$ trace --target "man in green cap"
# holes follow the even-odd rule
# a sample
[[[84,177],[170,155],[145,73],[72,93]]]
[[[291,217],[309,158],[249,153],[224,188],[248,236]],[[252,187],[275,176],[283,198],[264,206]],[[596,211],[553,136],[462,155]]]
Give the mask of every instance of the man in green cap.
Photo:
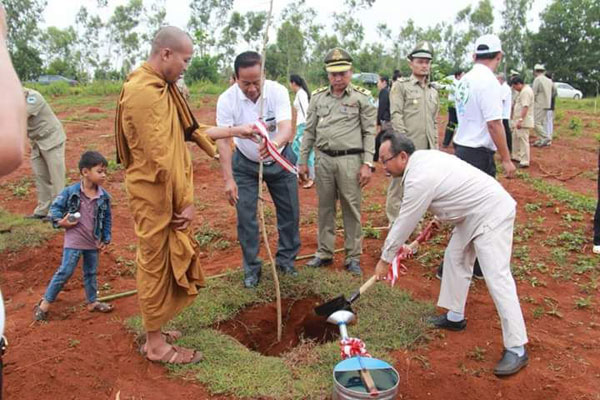
[[[439,98],[437,90],[430,84],[429,77],[433,54],[433,49],[430,43],[420,41],[408,56],[409,64],[413,74],[409,77],[400,79],[393,85],[390,95],[390,107],[392,128],[395,132],[404,134],[414,143],[416,150],[433,149],[438,149],[438,138],[436,117],[439,110]],[[390,226],[394,222],[399,212],[403,192],[401,183],[402,177],[393,177],[388,188],[386,203],[386,212]]]
[[[300,151],[299,171],[302,181],[308,178],[307,158],[311,150],[315,147],[316,186],[318,198],[318,249],[314,258],[307,265],[311,267],[321,267],[332,263],[334,254],[336,205],[337,199],[340,199],[344,224],[346,258],[345,263],[346,269],[353,274],[361,274],[360,257],[362,250],[361,205],[361,189],[370,181],[373,162],[377,109],[369,91],[350,84],[352,73],[352,58],[344,49],[334,48],[325,56],[325,65],[330,85],[314,91],[309,104],[305,131]]]
[[[55,197],[61,192],[65,185],[65,145],[66,137],[62,125],[46,101],[40,93],[32,89],[24,88],[24,93],[27,112],[27,132],[31,147],[31,162],[35,178],[38,201],[37,206],[29,218],[46,219],[51,204]]]

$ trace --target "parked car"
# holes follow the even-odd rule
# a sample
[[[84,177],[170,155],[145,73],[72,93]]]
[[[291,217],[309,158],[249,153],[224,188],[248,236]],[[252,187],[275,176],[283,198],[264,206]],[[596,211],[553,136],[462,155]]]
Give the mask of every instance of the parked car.
[[[57,82],[65,82],[71,86],[74,86],[78,84],[78,81],[71,79],[58,75],[42,75],[37,79],[37,83],[44,85],[46,85]]]
[[[352,80],[360,84],[367,85],[376,85],[378,81],[379,77],[379,75],[375,73],[356,73],[352,75]]]
[[[582,99],[582,92],[576,89],[567,83],[561,82],[554,82],[557,90],[557,97],[562,98]]]

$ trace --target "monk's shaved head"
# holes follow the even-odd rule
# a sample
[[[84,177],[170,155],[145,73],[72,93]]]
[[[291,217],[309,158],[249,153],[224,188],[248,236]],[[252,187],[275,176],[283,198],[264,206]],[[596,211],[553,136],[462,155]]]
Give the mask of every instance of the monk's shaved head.
[[[175,51],[179,50],[188,44],[192,44],[192,39],[186,32],[174,26],[167,26],[160,29],[156,34],[152,42],[151,54],[154,55],[158,54],[163,49],[168,48]]]

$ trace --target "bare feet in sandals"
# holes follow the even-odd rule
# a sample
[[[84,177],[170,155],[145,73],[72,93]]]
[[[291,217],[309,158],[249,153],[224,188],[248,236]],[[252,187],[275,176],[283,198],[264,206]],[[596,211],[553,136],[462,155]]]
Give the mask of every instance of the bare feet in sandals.
[[[304,189],[309,189],[313,187],[314,183],[314,181],[309,179],[303,186]]]
[[[194,350],[172,345],[168,342],[176,340],[181,337],[181,332],[175,331],[155,331],[146,333],[146,343],[140,347],[140,351],[147,360],[154,362],[160,362],[172,364],[185,364],[196,363],[202,360],[203,356],[201,352]]]

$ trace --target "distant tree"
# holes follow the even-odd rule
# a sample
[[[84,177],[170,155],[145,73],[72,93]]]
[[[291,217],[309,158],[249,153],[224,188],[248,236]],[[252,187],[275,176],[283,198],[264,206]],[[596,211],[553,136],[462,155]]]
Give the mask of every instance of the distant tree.
[[[191,0],[189,5],[191,14],[188,23],[188,27],[199,52],[200,56],[204,56],[218,43],[219,37],[219,32],[227,20],[233,5],[233,0]],[[235,48],[235,42],[231,45]]]
[[[41,16],[47,4],[47,0],[3,0],[3,4],[6,10],[6,17],[8,37],[7,44],[16,72],[21,80],[29,80],[37,78],[42,71],[42,60],[38,49],[39,39],[41,32],[38,25],[41,21]]]
[[[188,84],[197,81],[203,81],[218,82],[220,78],[219,73],[219,62],[218,57],[204,56],[199,57],[193,57],[189,66],[185,74],[185,79]]]
[[[530,67],[537,63],[545,64],[548,71],[552,72],[555,81],[567,81],[580,89],[587,95],[595,94],[596,86],[600,80],[600,0],[554,0],[541,14],[541,24],[538,32],[530,36],[525,56],[526,63]]]
[[[504,53],[503,62],[505,73],[510,69],[519,69],[523,66],[524,48],[526,37],[529,34],[526,27],[528,13],[531,9],[534,0],[504,0],[504,9],[501,13],[503,21],[500,36]]]
[[[141,56],[139,27],[144,9],[142,0],[131,0],[125,5],[117,6],[109,20],[109,25],[111,39],[115,46],[112,50],[120,57],[121,64],[119,69],[123,77],[131,70]]]

